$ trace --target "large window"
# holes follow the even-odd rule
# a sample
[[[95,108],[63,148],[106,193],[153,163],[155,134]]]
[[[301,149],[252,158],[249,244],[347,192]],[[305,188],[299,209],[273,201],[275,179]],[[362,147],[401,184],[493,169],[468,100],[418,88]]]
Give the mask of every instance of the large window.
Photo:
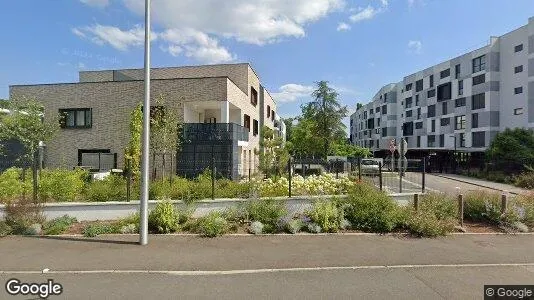
[[[93,171],[108,171],[112,169],[117,167],[117,154],[112,152],[108,149],[78,149],[78,166],[82,166],[87,168]]]
[[[427,93],[427,98],[431,98],[435,96],[435,89],[431,89],[433,90],[428,90]]]
[[[423,79],[416,81],[416,92],[418,92],[422,90],[423,90]]]
[[[484,55],[481,56],[476,58],[472,60],[473,68],[472,68],[473,73],[475,73],[486,69],[486,56]]]
[[[438,146],[443,147],[444,147],[444,142],[445,138],[444,134],[441,134],[439,137],[440,143],[439,141],[440,145]]]
[[[455,65],[455,79],[458,79],[460,76],[461,70],[461,66],[462,65],[459,64]]]
[[[381,109],[382,114],[387,114],[387,105],[383,105]]]
[[[405,101],[405,108],[411,108],[412,106],[412,97],[408,97],[410,98],[406,98]]]
[[[460,115],[462,116],[456,116],[455,119],[455,129],[458,130],[465,129],[466,127],[466,116],[464,115]]]
[[[465,147],[465,133],[460,133],[459,136],[459,147]]]
[[[429,80],[429,86],[431,89],[434,85],[434,76],[432,75],[430,75]]]
[[[253,135],[256,136],[258,135],[259,131],[259,124],[258,120],[255,120],[254,118],[253,123]]]
[[[406,91],[410,91],[412,88],[412,83],[410,83],[406,85],[405,88]]]
[[[447,102],[443,102],[442,105],[442,115],[446,115],[448,113],[448,109]]]
[[[418,106],[420,105],[419,98],[419,94],[418,94],[414,97],[416,97],[415,105]]]
[[[472,81],[472,85],[474,86],[485,82],[485,74],[483,74],[473,77]]]
[[[413,115],[412,110],[408,110],[410,111],[406,111],[406,117],[412,117]]]
[[[464,88],[463,84],[463,80],[459,80],[458,83],[458,95],[463,95]]]
[[[250,131],[250,125],[251,127],[250,120],[250,116],[246,114],[244,116],[244,127],[248,129],[249,133]]]
[[[75,109],[59,109],[60,119],[60,128],[92,128],[92,110],[89,108],[79,108]]]
[[[473,95],[472,98],[472,110],[480,109],[485,108],[485,93],[480,93],[482,94]]]
[[[435,147],[435,135],[428,135],[427,140],[427,146],[430,147]]]
[[[408,122],[403,124],[403,136],[412,136],[413,134],[413,122]]]
[[[450,82],[439,86],[438,85],[437,92],[437,101],[449,100],[452,96],[451,89],[451,84]]]
[[[484,147],[485,145],[485,132],[481,131],[483,132],[473,132],[472,135],[472,147]]]
[[[435,120],[431,120],[431,132],[435,132],[435,126],[436,128],[435,124]]]
[[[415,124],[415,128],[418,129],[422,129],[423,127],[423,122],[418,122],[416,123]]]
[[[447,69],[440,72],[440,78],[442,79],[450,76],[450,69]]]
[[[387,135],[387,127],[383,127],[381,131],[381,133],[382,137],[386,137]]]
[[[450,124],[450,118],[442,118],[440,121],[440,125],[442,126],[446,126]]]
[[[254,87],[251,87],[251,90],[250,101],[252,105],[256,106],[258,102],[258,93]]]

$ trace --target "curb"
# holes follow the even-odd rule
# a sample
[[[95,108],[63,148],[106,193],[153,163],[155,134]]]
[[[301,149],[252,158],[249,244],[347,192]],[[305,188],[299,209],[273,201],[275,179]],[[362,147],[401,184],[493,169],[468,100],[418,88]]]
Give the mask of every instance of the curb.
[[[444,178],[451,180],[468,184],[480,187],[486,188],[497,191],[503,192],[507,192],[511,194],[517,195],[521,195],[520,194],[512,191],[507,190],[503,190],[496,188],[468,181],[451,177],[442,175],[436,174],[433,173],[434,176]]]

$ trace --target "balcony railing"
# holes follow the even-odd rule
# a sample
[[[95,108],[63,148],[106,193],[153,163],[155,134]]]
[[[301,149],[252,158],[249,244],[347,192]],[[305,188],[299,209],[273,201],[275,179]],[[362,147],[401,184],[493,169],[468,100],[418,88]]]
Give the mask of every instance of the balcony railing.
[[[187,141],[219,141],[226,140],[249,141],[249,129],[234,123],[185,123],[183,126],[183,139]]]

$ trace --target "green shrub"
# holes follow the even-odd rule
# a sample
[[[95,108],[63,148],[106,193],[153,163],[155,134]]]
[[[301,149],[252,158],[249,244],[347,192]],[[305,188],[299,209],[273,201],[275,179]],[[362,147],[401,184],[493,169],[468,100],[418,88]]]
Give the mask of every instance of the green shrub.
[[[121,176],[117,175],[110,175],[105,178],[101,180],[94,180],[86,186],[85,191],[85,198],[87,201],[94,202],[121,201],[125,201],[127,197],[126,192],[126,187],[127,183],[125,178]],[[136,198],[138,194],[138,189],[136,185],[131,185],[132,198]]]
[[[102,234],[113,234],[120,233],[120,228],[114,224],[108,224],[96,223],[94,224],[90,224],[84,227],[83,231],[83,235],[86,237],[95,237]]]
[[[534,189],[534,172],[530,171],[526,172],[519,175],[514,178],[514,185],[518,187],[529,189]]]
[[[43,226],[43,233],[46,235],[58,235],[63,233],[67,230],[68,230],[71,225],[77,222],[76,218],[70,217],[68,215],[64,215],[64,216],[53,219],[46,222]]]
[[[0,221],[0,237],[2,237],[8,235],[12,233],[12,229],[6,222],[2,221]]]
[[[501,222],[501,207],[500,195],[496,193],[490,193],[482,191],[478,191],[472,192],[466,194],[464,198],[465,203],[464,206],[464,218],[468,220],[477,221],[486,221],[492,223],[497,224]]]
[[[0,173],[0,203],[7,203],[7,202],[21,197],[24,191],[29,195],[31,195],[31,173],[27,174],[27,179],[25,183],[21,180],[22,169],[15,168],[11,168],[6,170],[2,173]]]
[[[250,194],[251,183],[243,182],[238,182],[227,179],[220,179],[216,181],[216,190],[215,194],[217,198],[248,198]]]
[[[312,222],[316,223],[321,227],[324,232],[336,232],[340,229],[341,222],[343,219],[343,214],[334,201],[321,200],[315,202],[310,210],[306,211],[306,215],[309,217]]]
[[[212,211],[207,215],[197,220],[196,231],[203,236],[208,237],[215,237],[223,234],[227,232],[229,228],[229,225],[226,219],[222,216],[220,212]]]
[[[42,213],[42,206],[39,204],[35,204],[28,200],[20,200],[16,201],[12,201],[6,204],[5,209],[5,222],[12,230],[12,234],[24,234],[31,225],[36,224],[43,224],[45,220],[44,216]]]
[[[345,218],[352,224],[353,228],[369,232],[374,232],[383,233],[392,231],[397,225],[399,212],[397,205],[392,198],[370,185],[361,183],[352,188],[346,201],[345,212]]]
[[[406,223],[409,230],[412,234],[422,237],[431,237],[444,236],[453,231],[456,223],[456,219],[448,217],[444,219],[440,219],[433,213],[429,211],[422,211],[420,212],[415,212],[409,216]]]
[[[262,199],[258,200],[253,200],[248,202],[245,206],[245,210],[249,221],[257,221],[261,222],[264,226],[263,233],[270,233],[276,231],[277,226],[276,226],[279,219],[287,214],[287,210],[283,201],[278,201],[271,199]]]
[[[513,207],[515,208],[517,216],[521,222],[530,227],[534,227],[534,193],[528,193],[530,194],[521,195],[516,197]]]
[[[41,201],[46,202],[70,202],[79,200],[82,194],[85,184],[85,180],[87,180],[87,173],[82,170],[45,169],[41,171],[39,183],[39,196]]]
[[[438,220],[453,219],[458,218],[458,210],[457,203],[454,199],[443,193],[428,193],[421,197],[419,206],[419,210],[426,213],[427,212],[435,215]]]
[[[148,226],[151,231],[158,233],[169,233],[177,231],[179,227],[179,222],[180,220],[178,212],[174,207],[174,204],[169,200],[163,200],[157,204],[155,208],[149,213],[148,222]]]

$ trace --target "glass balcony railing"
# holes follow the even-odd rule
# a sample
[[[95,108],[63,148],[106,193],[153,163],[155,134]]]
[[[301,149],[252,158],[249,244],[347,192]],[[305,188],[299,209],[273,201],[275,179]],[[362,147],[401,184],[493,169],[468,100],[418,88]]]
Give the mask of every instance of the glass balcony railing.
[[[249,141],[249,129],[240,125],[233,123],[184,123],[182,129],[183,135],[183,139],[187,141],[215,141],[226,140]]]

